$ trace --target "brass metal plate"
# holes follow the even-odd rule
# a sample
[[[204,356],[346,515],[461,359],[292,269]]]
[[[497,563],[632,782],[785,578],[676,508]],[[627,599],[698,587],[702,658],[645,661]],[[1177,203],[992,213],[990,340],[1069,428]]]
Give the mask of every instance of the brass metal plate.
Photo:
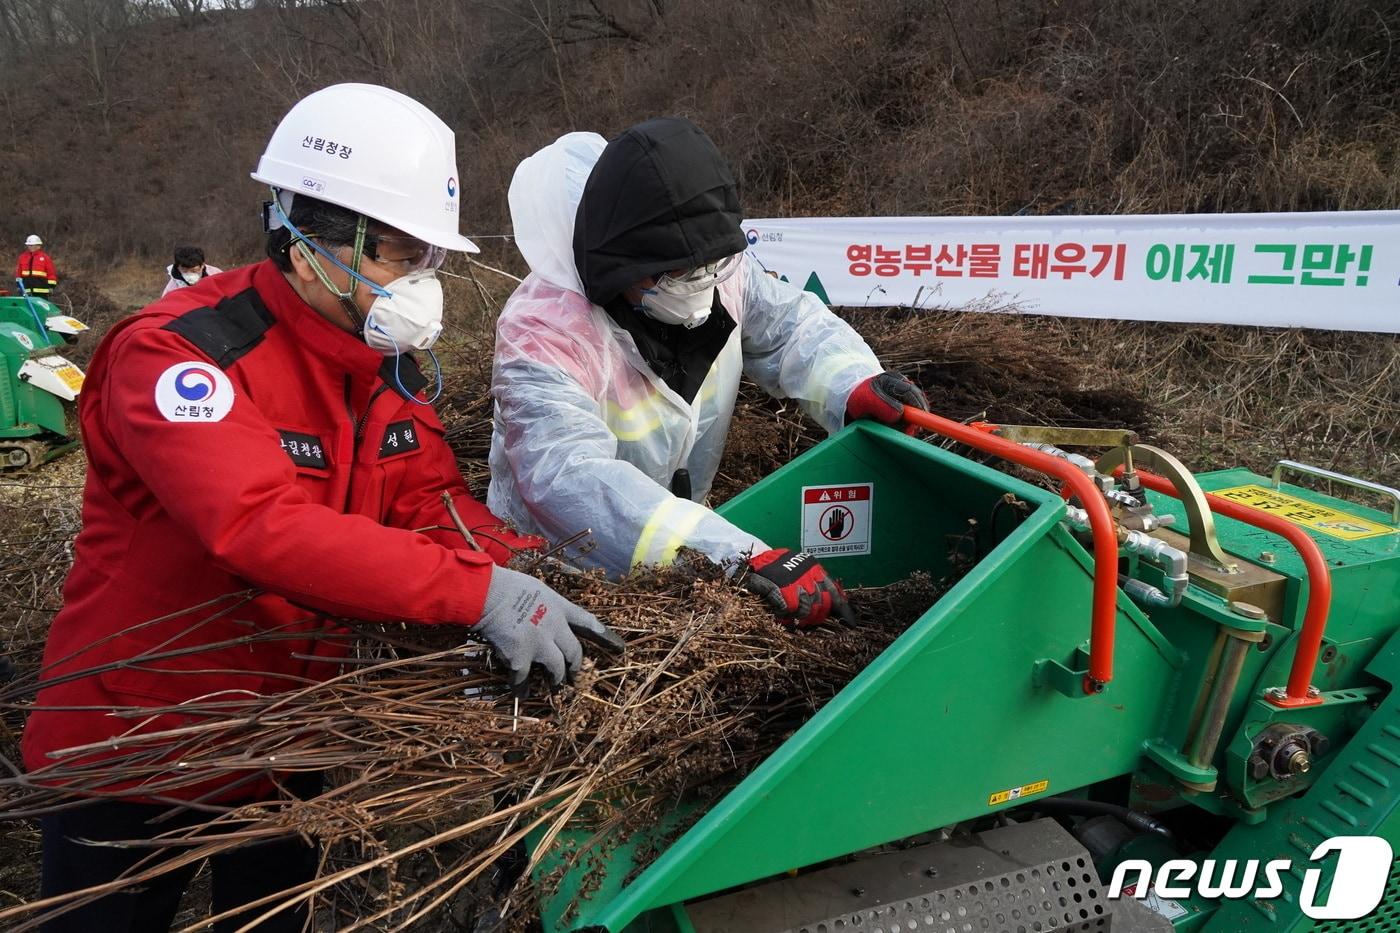
[[[1191,555],[1188,560],[1188,573],[1192,583],[1226,600],[1251,604],[1264,610],[1269,620],[1281,624],[1288,577],[1238,558],[1235,573],[1226,573],[1213,568]],[[1161,528],[1151,534],[1155,537],[1183,551],[1189,550],[1189,538],[1168,528]]]
[[[1138,435],[1133,430],[1118,428],[1089,428],[1033,425],[996,425],[996,436],[1019,443],[1043,443],[1058,446],[1115,447],[1137,443]]]

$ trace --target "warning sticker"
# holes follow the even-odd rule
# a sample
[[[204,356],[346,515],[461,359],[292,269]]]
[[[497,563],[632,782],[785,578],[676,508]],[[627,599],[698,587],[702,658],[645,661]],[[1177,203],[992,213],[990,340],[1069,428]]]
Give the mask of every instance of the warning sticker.
[[[851,556],[871,554],[873,482],[835,486],[811,486],[802,488],[802,549],[814,555],[833,556]]]
[[[1019,799],[1045,791],[1048,787],[1048,779],[993,793],[988,797],[988,805],[992,806]]]
[[[84,374],[76,366],[68,365],[58,367],[54,372],[74,393],[81,391],[84,381]]]
[[[1291,496],[1267,487],[1256,485],[1245,485],[1216,491],[1214,494],[1275,515],[1300,526],[1340,539],[1353,540],[1400,533],[1400,529]]]
[[[1142,904],[1168,920],[1174,920],[1186,916],[1188,912],[1180,902],[1169,898],[1164,898],[1149,889],[1142,899]],[[1137,885],[1128,885],[1123,888],[1121,893],[1122,897],[1137,897]]]

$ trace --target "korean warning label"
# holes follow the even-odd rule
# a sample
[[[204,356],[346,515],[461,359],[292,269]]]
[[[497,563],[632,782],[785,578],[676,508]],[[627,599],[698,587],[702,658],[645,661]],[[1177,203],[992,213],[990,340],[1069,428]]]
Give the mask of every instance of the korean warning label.
[[[1048,788],[1048,779],[1039,781],[1000,791],[990,794],[988,800],[988,806],[993,806],[1035,794],[1043,792]]]
[[[869,554],[871,550],[873,483],[834,486],[810,486],[802,488],[802,549],[815,555],[832,556],[852,556]]]
[[[1394,527],[1294,497],[1266,487],[1252,484],[1219,490],[1214,494],[1253,508],[1272,513],[1294,524],[1337,538],[1354,540],[1398,533]]]

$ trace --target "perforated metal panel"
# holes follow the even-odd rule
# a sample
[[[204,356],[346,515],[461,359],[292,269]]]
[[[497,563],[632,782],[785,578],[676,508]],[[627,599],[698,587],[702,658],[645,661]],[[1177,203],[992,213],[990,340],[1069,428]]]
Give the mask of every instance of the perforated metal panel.
[[[1313,933],[1400,933],[1400,862],[1396,862],[1392,867],[1385,892],[1377,909],[1371,914],[1361,919],[1323,921],[1313,927]]]
[[[1091,866],[1086,872],[1085,858],[1079,857],[1072,863],[1049,864],[995,876],[975,884],[956,887],[911,900],[796,928],[794,933],[904,933],[908,931],[935,931],[941,933],[971,933],[990,930],[1023,932],[1108,930],[1108,913]]]
[[[1170,933],[1172,924],[1130,899],[1109,902],[1087,852],[1052,819],[1032,823],[1005,827],[974,836],[887,853],[688,905],[686,910],[698,933],[1027,933],[1107,931],[1123,933]]]

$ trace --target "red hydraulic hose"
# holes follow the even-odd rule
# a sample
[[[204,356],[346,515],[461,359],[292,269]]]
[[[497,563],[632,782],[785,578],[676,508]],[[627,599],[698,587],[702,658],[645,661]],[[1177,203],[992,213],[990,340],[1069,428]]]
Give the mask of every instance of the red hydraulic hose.
[[[1205,497],[1213,513],[1225,516],[1276,534],[1286,539],[1300,554],[1307,572],[1308,593],[1303,621],[1284,697],[1266,695],[1265,699],[1277,706],[1294,707],[1320,704],[1321,698],[1310,694],[1311,678],[1318,659],[1329,613],[1332,591],[1329,568],[1321,551],[1314,540],[1299,526],[1271,514],[1207,492]],[[1143,485],[1156,492],[1179,498],[1180,494],[1169,480],[1138,468],[1137,473]]]
[[[974,428],[906,405],[903,414],[905,422],[954,440],[973,448],[1055,477],[1066,483],[1075,493],[1088,513],[1093,545],[1094,571],[1089,669],[1082,686],[1086,694],[1100,693],[1112,679],[1117,597],[1118,543],[1113,519],[1104,498],[1085,474],[1068,462]]]

